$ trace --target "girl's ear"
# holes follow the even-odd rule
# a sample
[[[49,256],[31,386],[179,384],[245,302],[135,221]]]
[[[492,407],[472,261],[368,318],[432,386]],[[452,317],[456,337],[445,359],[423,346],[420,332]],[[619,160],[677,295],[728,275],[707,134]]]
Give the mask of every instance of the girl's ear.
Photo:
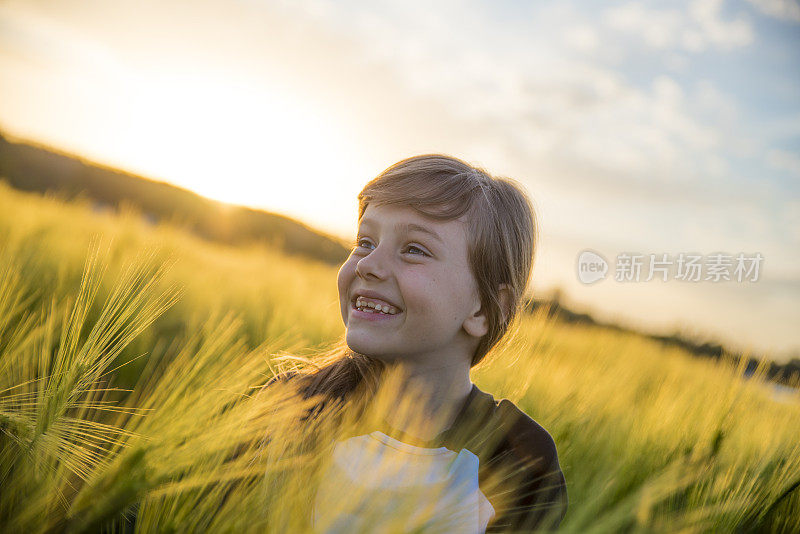
[[[478,302],[479,308],[463,322],[463,326],[466,332],[475,337],[480,338],[488,333],[488,320],[483,306]],[[509,315],[511,300],[511,293],[507,283],[499,285],[498,297],[500,301],[504,322]]]
[[[488,322],[482,306],[478,311],[475,312],[466,319],[462,325],[465,331],[470,335],[477,338],[481,338],[488,333]]]

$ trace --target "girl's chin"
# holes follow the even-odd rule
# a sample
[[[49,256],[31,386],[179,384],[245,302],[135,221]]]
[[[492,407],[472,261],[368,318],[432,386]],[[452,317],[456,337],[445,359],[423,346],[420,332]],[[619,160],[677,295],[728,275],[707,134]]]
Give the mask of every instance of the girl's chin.
[[[362,336],[355,332],[348,330],[346,341],[349,348],[354,352],[375,358],[382,361],[390,361],[386,354],[386,344],[380,340],[370,339],[370,336]]]

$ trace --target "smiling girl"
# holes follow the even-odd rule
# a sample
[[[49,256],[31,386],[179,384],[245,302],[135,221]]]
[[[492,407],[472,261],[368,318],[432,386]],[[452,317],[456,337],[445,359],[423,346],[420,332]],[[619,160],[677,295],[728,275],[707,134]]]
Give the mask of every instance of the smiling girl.
[[[368,406],[391,373],[397,409],[385,409],[379,417],[335,443],[331,468],[324,476],[314,504],[313,522],[324,532],[382,531],[380,525],[353,506],[343,513],[342,502],[357,489],[375,502],[387,502],[387,514],[397,513],[390,504],[411,493],[426,496],[425,489],[436,488],[437,498],[419,502],[442,532],[508,532],[557,527],[567,511],[567,493],[554,442],[546,430],[507,399],[497,400],[470,381],[470,369],[483,360],[508,334],[523,305],[533,263],[536,234],[535,214],[522,188],[513,180],[496,177],[454,158],[441,155],[424,155],[400,161],[366,184],[359,195],[358,232],[354,248],[338,273],[339,305],[346,332],[344,342],[312,366],[290,373],[293,382],[304,384],[304,395],[349,402],[354,406]],[[388,461],[403,467],[390,472],[378,468]],[[413,420],[400,407],[410,406]]]

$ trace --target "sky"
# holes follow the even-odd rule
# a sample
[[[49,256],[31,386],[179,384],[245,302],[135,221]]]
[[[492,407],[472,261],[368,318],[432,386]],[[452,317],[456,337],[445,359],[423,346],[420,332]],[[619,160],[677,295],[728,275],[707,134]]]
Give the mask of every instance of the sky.
[[[682,332],[781,360],[800,355],[800,21],[799,2],[779,0],[659,2],[383,1],[368,2],[315,0],[71,1],[0,0],[0,131],[187,188],[211,198],[282,213],[349,240],[355,237],[357,194],[366,182],[397,160],[421,153],[444,152],[521,183],[534,203],[541,233],[532,282],[535,296],[560,288],[566,304],[600,318],[656,333]],[[701,255],[706,262],[713,254],[763,256],[756,281],[645,280],[650,253],[676,261],[680,253]],[[607,278],[588,285],[578,279],[578,256],[586,249],[599,253],[609,265]],[[615,276],[622,253],[644,256],[642,280],[618,281]]]

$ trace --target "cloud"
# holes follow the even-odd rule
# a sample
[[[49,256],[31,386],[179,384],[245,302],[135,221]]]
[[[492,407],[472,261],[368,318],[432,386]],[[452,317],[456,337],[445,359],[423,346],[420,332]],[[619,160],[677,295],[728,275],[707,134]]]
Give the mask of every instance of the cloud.
[[[752,4],[761,12],[767,15],[783,20],[795,22],[800,22],[800,4],[795,0],[747,0]]]
[[[371,64],[389,67],[410,92],[437,103],[431,121],[439,124],[437,132],[408,130],[417,144],[441,144],[435,137],[443,134],[468,143],[463,149],[489,155],[487,167],[501,166],[530,173],[532,169],[550,169],[545,178],[566,188],[594,181],[610,194],[634,194],[644,201],[680,203],[685,198],[720,199],[722,187],[738,171],[729,162],[729,148],[754,144],[740,123],[739,102],[706,78],[694,81],[658,73],[646,83],[634,84],[626,78],[624,65],[608,65],[582,54],[601,51],[614,37],[614,32],[582,11],[563,4],[533,13],[515,13],[515,18],[529,23],[492,28],[480,4],[458,9],[459,32],[447,31],[458,5],[411,3],[398,4],[371,4],[353,17],[348,8],[314,9],[315,17],[333,27],[358,45]],[[695,3],[693,7],[662,18],[634,4],[624,7],[639,16],[680,29],[679,21],[689,21],[705,42],[720,43],[736,32],[736,22],[719,21],[719,3]],[[726,195],[740,195],[735,184],[725,187]],[[533,19],[536,31],[529,31]],[[376,92],[389,89],[375,86]]]
[[[3,45],[3,54],[16,53],[27,62],[49,69],[56,68],[65,73],[83,71],[88,64],[103,72],[105,76],[123,80],[128,78],[128,72],[110,48],[97,40],[88,38],[54,18],[35,14],[18,8],[14,9],[0,4],[0,41]]]
[[[795,153],[777,149],[772,149],[767,152],[766,161],[771,168],[788,172],[798,178],[800,178],[800,157]]]
[[[695,0],[689,4],[689,14],[693,22],[699,27],[701,36],[708,43],[726,50],[748,45],[753,42],[753,31],[749,21],[744,14],[739,14],[735,19],[725,21],[721,19],[720,12],[722,0]]]
[[[606,10],[602,20],[612,29],[632,35],[642,40],[646,45],[659,50],[682,50],[688,52],[703,52],[710,48],[729,50],[749,45],[753,42],[753,31],[749,21],[743,13],[730,20],[723,20],[720,12],[721,0],[693,0],[685,11],[673,8],[669,9],[655,9],[646,7],[639,3],[631,3]]]
[[[565,41],[568,46],[580,52],[592,52],[598,49],[600,45],[600,39],[598,33],[595,28],[587,24],[581,24],[565,29]]]

